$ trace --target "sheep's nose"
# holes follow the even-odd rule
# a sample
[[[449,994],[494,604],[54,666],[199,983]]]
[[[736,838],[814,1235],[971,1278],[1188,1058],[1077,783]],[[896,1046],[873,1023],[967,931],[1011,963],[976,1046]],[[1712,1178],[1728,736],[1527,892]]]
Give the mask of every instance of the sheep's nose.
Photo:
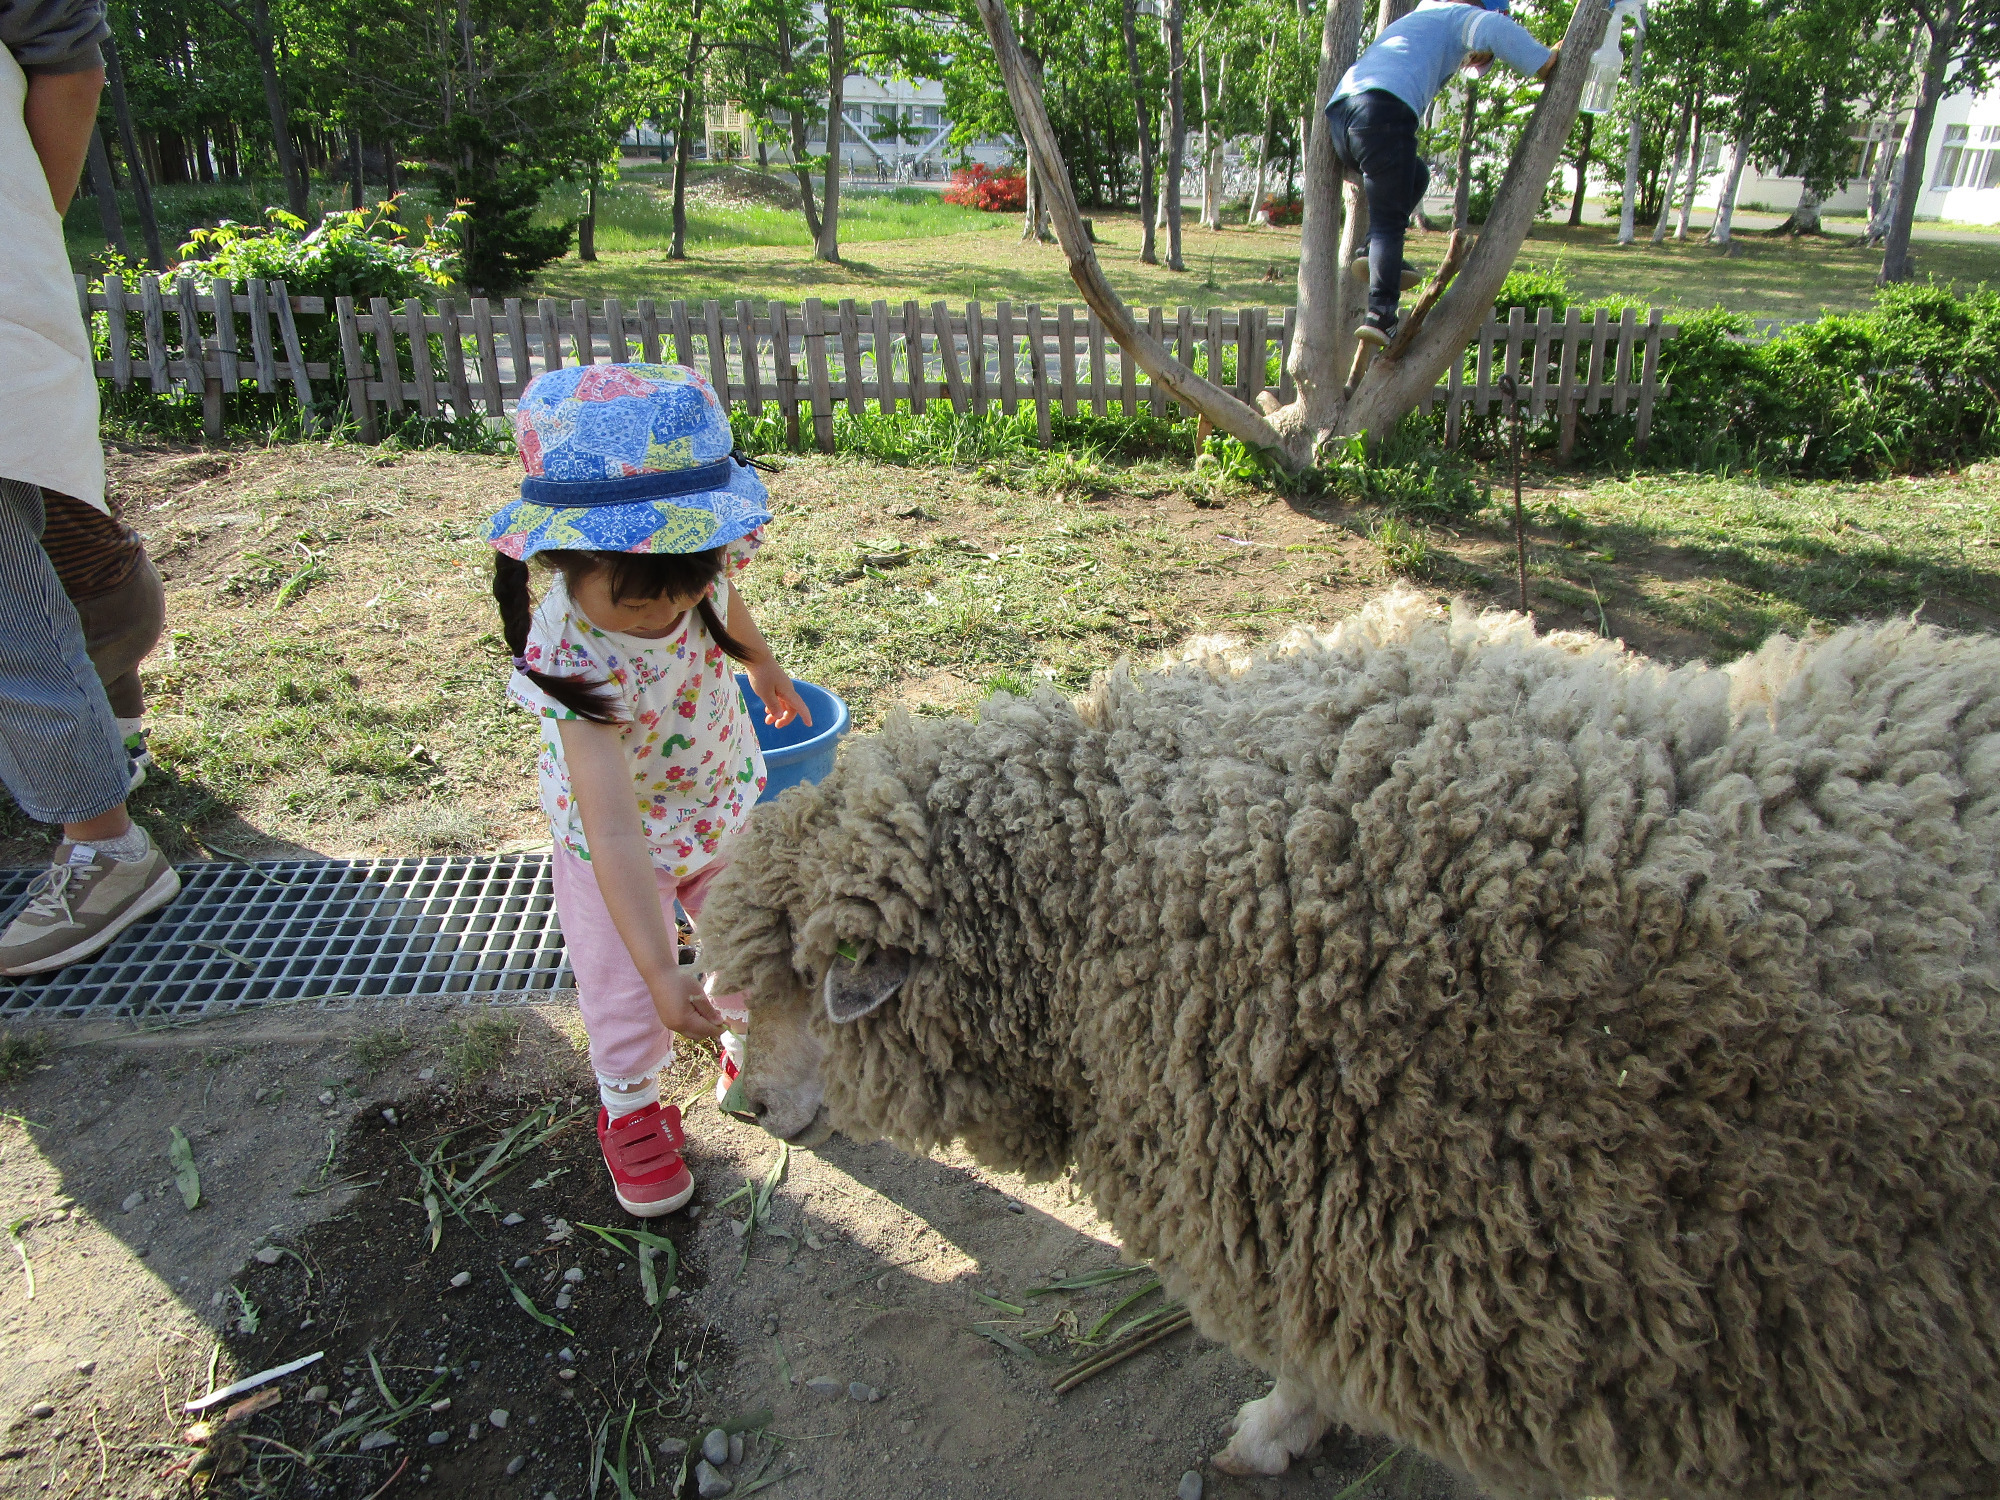
[[[758,1124],[767,1111],[767,1106],[761,1102],[752,1102],[749,1097],[744,1074],[740,1072],[727,1091],[719,1106],[722,1112],[747,1123]]]

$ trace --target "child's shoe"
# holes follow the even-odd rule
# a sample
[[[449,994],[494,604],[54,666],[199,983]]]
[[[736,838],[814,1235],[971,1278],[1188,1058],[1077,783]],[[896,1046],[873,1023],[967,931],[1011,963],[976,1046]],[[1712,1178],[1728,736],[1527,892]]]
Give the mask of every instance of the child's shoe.
[[[613,1120],[601,1106],[596,1130],[619,1204],[629,1213],[644,1218],[666,1215],[685,1204],[694,1193],[694,1181],[680,1154],[685,1142],[679,1107],[651,1103]]]
[[[744,1038],[738,1033],[725,1029],[720,1036],[719,1075],[715,1088],[715,1096],[719,1107],[724,1105],[729,1091],[740,1075],[744,1057]]]

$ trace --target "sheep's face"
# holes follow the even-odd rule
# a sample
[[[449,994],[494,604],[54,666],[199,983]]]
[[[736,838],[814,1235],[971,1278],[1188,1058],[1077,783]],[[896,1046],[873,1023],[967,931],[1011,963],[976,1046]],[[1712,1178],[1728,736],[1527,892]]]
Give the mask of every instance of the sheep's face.
[[[881,1007],[899,992],[911,971],[911,955],[894,950],[877,950],[856,963],[837,956],[819,985],[816,997],[802,990],[774,1003],[762,997],[753,998],[754,1015],[749,1054],[744,1071],[722,1104],[724,1109],[798,1146],[813,1147],[824,1141],[834,1130],[826,1106],[823,1072],[830,1045],[820,1018],[834,1026],[849,1024]]]

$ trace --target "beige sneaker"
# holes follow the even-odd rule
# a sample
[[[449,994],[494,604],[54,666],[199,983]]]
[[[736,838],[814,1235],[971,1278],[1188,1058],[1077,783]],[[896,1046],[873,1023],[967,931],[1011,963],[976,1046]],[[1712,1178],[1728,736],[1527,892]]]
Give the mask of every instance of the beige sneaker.
[[[169,903],[180,890],[180,877],[155,846],[142,859],[126,862],[110,859],[90,846],[63,842],[50,868],[35,881],[26,904],[0,937],[0,976],[22,976],[57,969],[101,950],[132,923]]]

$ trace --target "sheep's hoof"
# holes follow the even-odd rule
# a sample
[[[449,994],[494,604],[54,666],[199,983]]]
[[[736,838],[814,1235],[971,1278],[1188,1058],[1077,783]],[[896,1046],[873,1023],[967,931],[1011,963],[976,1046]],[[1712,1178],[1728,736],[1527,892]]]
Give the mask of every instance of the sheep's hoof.
[[[1282,1447],[1268,1447],[1254,1457],[1238,1453],[1236,1443],[1232,1444],[1211,1457],[1211,1465],[1220,1472],[1239,1478],[1268,1477],[1286,1473],[1292,1458]]]

